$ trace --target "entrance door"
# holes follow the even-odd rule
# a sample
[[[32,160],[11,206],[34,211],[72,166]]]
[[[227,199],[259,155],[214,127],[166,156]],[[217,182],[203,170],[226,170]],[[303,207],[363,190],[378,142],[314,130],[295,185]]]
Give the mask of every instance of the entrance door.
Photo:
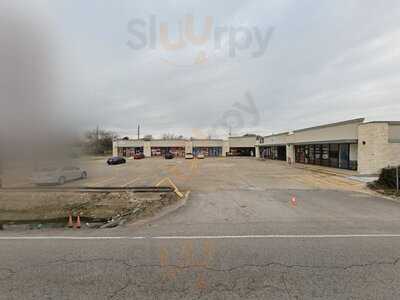
[[[277,149],[277,159],[282,161],[286,161],[286,146],[278,146]]]
[[[329,146],[329,150],[330,166],[338,168],[339,166],[339,144],[330,144]]]
[[[339,159],[339,168],[345,169],[349,169],[350,167],[350,159],[349,155],[350,151],[350,145],[348,144],[340,144]]]

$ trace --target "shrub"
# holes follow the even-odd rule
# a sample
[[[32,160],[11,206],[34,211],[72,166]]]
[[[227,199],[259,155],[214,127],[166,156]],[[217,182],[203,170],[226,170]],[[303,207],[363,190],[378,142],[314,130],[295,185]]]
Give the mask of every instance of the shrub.
[[[396,167],[389,167],[387,168],[382,169],[378,182],[379,184],[388,188],[396,189]]]

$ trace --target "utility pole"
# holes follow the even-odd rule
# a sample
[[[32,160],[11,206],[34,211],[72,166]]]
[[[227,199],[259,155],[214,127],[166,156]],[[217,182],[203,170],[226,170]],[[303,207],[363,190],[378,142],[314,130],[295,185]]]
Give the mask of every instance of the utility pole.
[[[396,182],[397,194],[399,191],[399,168],[400,166],[397,166],[396,169]]]
[[[138,124],[137,131],[137,138],[139,141],[140,137],[140,124]]]
[[[99,125],[97,125],[96,130],[96,152],[99,152]]]

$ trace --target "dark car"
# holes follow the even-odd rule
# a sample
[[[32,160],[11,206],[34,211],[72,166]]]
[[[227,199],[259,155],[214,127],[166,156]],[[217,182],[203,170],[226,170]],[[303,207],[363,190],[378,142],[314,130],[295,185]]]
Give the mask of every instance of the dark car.
[[[112,157],[108,159],[107,162],[108,165],[113,165],[122,164],[126,163],[126,160],[124,158],[120,157]]]
[[[133,158],[136,159],[144,159],[145,157],[146,156],[142,153],[137,153],[133,155]]]
[[[167,152],[164,157],[166,158],[164,159],[173,159],[175,156],[173,153]]]

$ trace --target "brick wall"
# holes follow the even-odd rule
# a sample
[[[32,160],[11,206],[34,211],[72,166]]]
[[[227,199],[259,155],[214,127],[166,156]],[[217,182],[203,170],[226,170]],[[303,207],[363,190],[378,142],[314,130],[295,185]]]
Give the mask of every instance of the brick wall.
[[[389,143],[389,123],[377,122],[375,123],[367,123],[359,125],[358,134],[358,172],[365,175],[378,174],[382,168],[392,165],[400,165],[400,143]]]

